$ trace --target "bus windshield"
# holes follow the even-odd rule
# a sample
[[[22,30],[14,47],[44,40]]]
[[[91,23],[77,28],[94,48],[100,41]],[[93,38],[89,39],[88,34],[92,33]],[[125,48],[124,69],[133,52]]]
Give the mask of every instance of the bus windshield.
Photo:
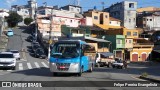
[[[79,51],[80,49],[80,45],[78,44],[74,44],[68,43],[70,44],[63,43],[65,44],[59,43],[54,45],[52,50],[51,57],[58,58],[75,58],[79,56],[80,55]]]

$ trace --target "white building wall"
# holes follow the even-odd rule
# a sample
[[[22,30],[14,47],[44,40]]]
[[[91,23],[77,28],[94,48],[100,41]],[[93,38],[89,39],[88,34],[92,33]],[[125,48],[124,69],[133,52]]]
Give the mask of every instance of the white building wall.
[[[87,26],[93,26],[93,24],[92,17],[86,17],[86,21],[85,21]]]
[[[118,21],[110,21],[110,24],[108,25],[115,26],[120,26],[120,22]]]
[[[145,27],[149,30],[160,30],[160,16],[148,16],[146,17],[145,18],[146,26]]]

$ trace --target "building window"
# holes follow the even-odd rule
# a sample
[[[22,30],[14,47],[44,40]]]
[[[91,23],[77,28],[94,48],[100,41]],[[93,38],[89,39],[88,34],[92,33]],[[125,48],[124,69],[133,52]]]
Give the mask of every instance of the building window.
[[[122,40],[118,39],[117,42],[117,44],[121,44],[122,42]]]
[[[79,22],[78,20],[78,24],[81,24],[80,20]]]
[[[25,11],[26,14],[28,14],[28,11]]]
[[[81,10],[77,9],[78,12]]]
[[[144,19],[143,17],[143,21],[146,21],[145,17]]]
[[[127,32],[127,36],[131,36],[131,32]]]
[[[129,3],[129,8],[134,8],[134,3]]]
[[[137,32],[133,32],[133,36],[137,36],[139,34]]]
[[[105,15],[106,18],[109,18],[107,17],[109,16]]]
[[[72,23],[72,20],[69,21]]]
[[[94,19],[98,19],[98,17],[96,16],[94,16]]]
[[[132,43],[132,40],[129,40],[129,43]]]
[[[148,22],[148,19],[147,20]]]
[[[73,11],[73,8],[71,8],[71,11]]]
[[[136,21],[135,17],[133,20]]]
[[[129,24],[131,21],[131,19],[129,19]]]
[[[152,19],[149,20],[152,21]]]
[[[111,25],[111,20],[110,23]]]

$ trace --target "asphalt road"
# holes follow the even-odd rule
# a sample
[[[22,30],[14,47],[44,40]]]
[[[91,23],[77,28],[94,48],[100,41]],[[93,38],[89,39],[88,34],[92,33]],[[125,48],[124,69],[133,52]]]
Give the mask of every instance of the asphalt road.
[[[7,48],[10,49],[16,49],[21,51],[23,48],[25,51],[26,52],[21,52],[21,60],[17,61],[16,70],[0,70],[0,81],[144,81],[134,77],[134,76],[138,74],[139,73],[132,68],[127,69],[123,69],[103,68],[95,68],[93,72],[91,73],[82,73],[84,74],[80,77],[75,76],[77,75],[70,75],[66,74],[54,77],[53,78],[52,73],[50,73],[48,65],[48,61],[44,59],[40,59],[32,57],[32,53],[31,55],[30,50],[31,43],[25,40],[29,34],[28,33],[24,28],[18,28],[14,30],[14,36],[9,38],[9,40]],[[0,88],[0,90],[10,90],[8,89],[15,90],[48,90],[52,89],[57,90],[98,90],[129,90],[127,89],[134,90],[136,89],[141,90],[158,90],[158,88],[139,88],[125,87],[121,88],[117,87],[64,87],[45,87],[41,88]]]

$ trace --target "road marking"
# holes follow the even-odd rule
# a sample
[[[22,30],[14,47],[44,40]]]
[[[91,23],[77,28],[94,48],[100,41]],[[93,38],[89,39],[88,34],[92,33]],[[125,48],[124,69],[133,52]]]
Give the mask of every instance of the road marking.
[[[13,71],[11,70],[6,70],[9,71]]]
[[[25,50],[23,47],[22,51],[22,55],[24,61],[25,59],[27,61]]]
[[[48,67],[44,62],[40,62],[42,63],[44,67]]]
[[[39,64],[36,62],[34,62],[35,66],[38,68],[40,68]]]
[[[22,63],[19,63],[19,70],[23,70],[23,66]]]
[[[31,69],[32,69],[32,67],[30,63],[27,63],[28,68]]]

